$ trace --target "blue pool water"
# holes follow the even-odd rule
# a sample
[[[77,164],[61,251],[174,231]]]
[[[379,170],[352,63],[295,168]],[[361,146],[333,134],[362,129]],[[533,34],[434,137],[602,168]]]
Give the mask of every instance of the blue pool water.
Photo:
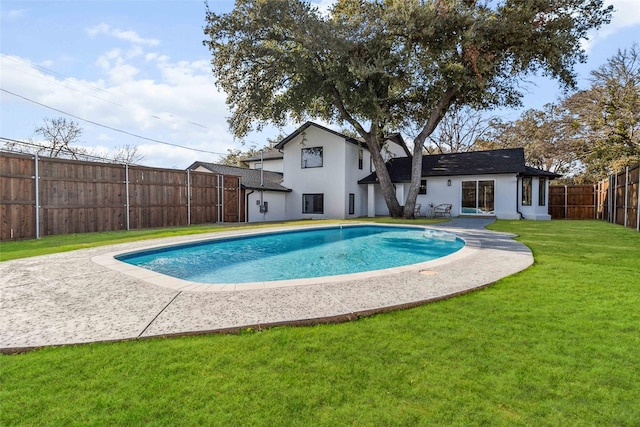
[[[213,284],[259,282],[339,275],[396,267],[424,262],[448,255],[464,247],[464,242],[453,234],[414,227],[366,226],[324,227],[320,229],[273,233],[221,239],[127,254],[118,256],[119,260],[167,275],[194,282]]]

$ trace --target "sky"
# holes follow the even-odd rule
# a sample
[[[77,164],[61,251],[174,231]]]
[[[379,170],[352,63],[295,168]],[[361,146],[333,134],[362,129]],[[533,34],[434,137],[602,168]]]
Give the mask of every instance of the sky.
[[[0,137],[18,140],[36,139],[35,128],[44,124],[44,118],[64,117],[77,121],[84,131],[80,145],[99,155],[109,156],[125,145],[136,146],[143,158],[139,163],[147,166],[184,169],[195,161],[216,162],[231,149],[246,149],[251,146],[262,147],[271,138],[294,131],[301,124],[291,123],[282,129],[268,127],[241,140],[235,139],[229,131],[227,122],[230,112],[225,102],[225,94],[217,90],[210,68],[211,53],[204,45],[205,6],[203,0],[1,0],[0,8]],[[592,34],[584,45],[589,61],[576,67],[580,89],[589,87],[589,73],[606,62],[619,49],[628,49],[635,43],[640,44],[640,0],[609,0],[616,10],[611,24]],[[525,109],[538,108],[563,96],[562,88],[555,81],[533,76],[525,86],[526,92],[521,109],[502,110],[497,113],[507,120],[515,120]],[[234,0],[209,0],[209,8],[217,13],[229,12],[233,8]],[[332,0],[318,0],[318,6],[325,9]]]

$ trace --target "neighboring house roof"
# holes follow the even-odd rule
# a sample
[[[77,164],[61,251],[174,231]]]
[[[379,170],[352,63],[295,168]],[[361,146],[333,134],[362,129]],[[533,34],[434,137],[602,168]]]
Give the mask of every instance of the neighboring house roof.
[[[353,144],[360,145],[367,149],[366,144],[362,140],[351,137],[318,124],[309,121],[305,123],[292,133],[283,139],[276,145],[275,144],[274,149],[279,150],[283,149],[286,144],[302,133],[311,126],[313,126],[324,131],[328,132],[345,139],[345,141]],[[409,157],[410,154],[402,137],[399,133],[388,135],[385,139],[401,146]]]
[[[203,167],[212,172],[225,175],[233,175],[241,177],[241,184],[242,188],[254,190],[264,190],[290,192],[292,190],[280,185],[283,179],[283,174],[278,172],[264,171],[257,169],[251,169],[225,165],[201,162],[195,162],[187,169],[194,170],[199,167]],[[264,185],[261,187],[261,173],[264,179]]]
[[[271,148],[264,151],[262,157],[265,161],[272,160],[283,159],[283,153],[275,148]],[[242,159],[243,162],[252,162],[261,160],[261,155],[256,155],[258,156],[254,156]]]
[[[559,175],[525,166],[524,150],[519,148],[507,149],[469,152],[429,155],[422,156],[422,177],[439,176],[472,175],[498,174],[515,173],[530,176],[545,176],[551,178],[559,177]],[[392,159],[386,163],[393,182],[411,182],[411,157],[402,157]],[[358,182],[361,184],[378,183],[376,173],[371,174]]]

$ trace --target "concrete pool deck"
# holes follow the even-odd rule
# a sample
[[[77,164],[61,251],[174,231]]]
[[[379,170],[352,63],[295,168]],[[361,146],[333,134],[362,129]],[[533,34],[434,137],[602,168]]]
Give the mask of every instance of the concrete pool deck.
[[[174,244],[223,236],[254,233],[259,230],[237,230],[126,243],[4,262],[0,263],[0,352],[15,352],[46,346],[135,339],[152,337],[236,330],[249,327],[256,328],[286,324],[309,324],[349,320],[379,312],[408,307],[465,293],[488,285],[502,278],[525,269],[533,263],[533,256],[526,246],[513,240],[513,235],[488,231],[484,227],[494,220],[458,218],[446,223],[426,225],[430,228],[453,232],[467,242],[464,249],[447,257],[414,266],[361,274],[344,278],[289,282],[275,285],[267,283],[229,287],[221,291],[214,291],[216,285],[200,285],[127,271],[127,267],[115,266],[111,258],[114,253],[137,250],[152,246]]]

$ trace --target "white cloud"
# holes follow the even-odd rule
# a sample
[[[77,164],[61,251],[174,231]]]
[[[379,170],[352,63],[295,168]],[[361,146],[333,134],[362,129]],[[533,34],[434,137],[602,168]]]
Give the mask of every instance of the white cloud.
[[[613,34],[623,29],[633,26],[640,25],[640,5],[639,0],[610,0],[607,5],[613,5],[614,12],[610,23],[601,27],[598,31],[594,31],[589,34],[589,40],[583,41],[582,46],[587,52],[597,43],[607,38]]]
[[[615,10],[611,24],[607,27],[613,32],[625,27],[640,24],[640,3],[636,0],[610,0],[609,3],[613,5]]]
[[[107,35],[116,38],[120,40],[127,41],[135,45],[156,46],[160,45],[160,41],[156,39],[146,39],[137,34],[135,31],[117,29],[103,23],[93,27],[86,29],[87,33],[92,37],[99,35]]]
[[[239,144],[229,132],[226,118],[229,114],[225,101],[225,95],[216,89],[206,60],[171,62],[170,58],[163,55],[160,62],[144,62],[151,65],[159,77],[155,79],[138,77],[142,70],[122,56],[122,50],[113,49],[100,56],[96,62],[108,76],[107,80],[97,79],[89,81],[46,74],[24,59],[2,55],[2,62],[12,66],[3,68],[1,79],[2,87],[42,104],[87,120],[148,138],[217,153],[209,154],[151,142],[87,122],[78,120],[85,131],[83,138],[84,146],[100,153],[113,152],[124,144],[137,145],[144,156],[143,164],[158,167],[186,167],[196,160],[216,162],[229,148],[238,148]],[[62,114],[26,103],[36,110],[30,118],[35,126],[45,117],[55,117]],[[13,103],[26,104],[23,100],[3,96],[3,122]],[[263,136],[258,136],[261,144]]]
[[[26,16],[27,9],[15,9],[13,10],[9,10],[6,15],[8,19],[17,19],[21,18],[25,16]]]

